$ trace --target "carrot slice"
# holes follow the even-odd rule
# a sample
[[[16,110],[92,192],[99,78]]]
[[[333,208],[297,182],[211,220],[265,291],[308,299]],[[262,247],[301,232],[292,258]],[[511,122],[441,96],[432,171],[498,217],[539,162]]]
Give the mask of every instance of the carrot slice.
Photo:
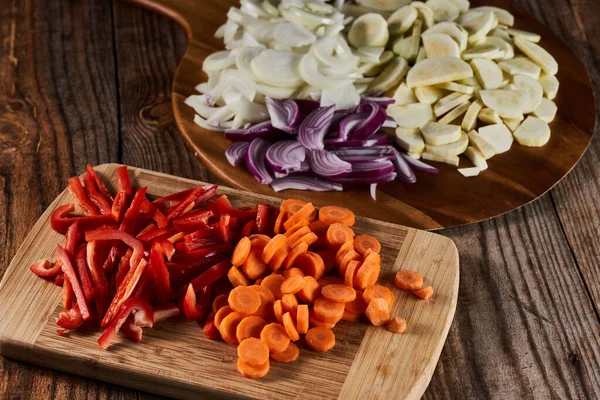
[[[262,251],[267,244],[268,244],[271,239],[271,238],[265,235],[261,234],[254,234],[249,237],[251,242],[251,248],[253,249],[257,249]]]
[[[307,346],[313,350],[321,352],[325,352],[331,349],[335,346],[335,336],[333,332],[329,329],[322,327],[315,327],[310,329],[307,333],[305,338],[306,340]]]
[[[319,220],[315,220],[308,225],[311,231],[316,233],[325,232],[328,228],[330,224],[325,223]]]
[[[304,303],[311,304],[320,296],[321,286],[315,278],[311,276],[305,276],[304,278],[305,282],[305,286],[297,295]]]
[[[355,216],[353,212],[348,209],[342,207],[332,206],[326,206],[319,209],[319,220],[325,224],[329,224],[340,223],[347,226],[353,226],[355,222]]]
[[[261,286],[265,287],[270,290],[273,295],[276,299],[280,299],[284,295],[281,291],[281,285],[285,280],[284,276],[277,274],[272,274],[265,277],[261,282]]]
[[[400,317],[396,317],[391,319],[390,319],[386,325],[386,329],[391,332],[396,333],[404,333],[406,330],[407,323],[405,319]]]
[[[340,264],[339,265],[339,271],[341,275],[346,276],[346,270],[348,266],[351,261],[356,261],[361,259],[360,255],[355,251],[353,250],[349,250],[344,256],[341,260]]]
[[[223,307],[222,307],[215,313],[214,320],[214,324],[218,331],[220,328],[220,326],[223,319],[230,314],[234,312],[232,308],[228,305]]]
[[[429,300],[433,295],[433,288],[430,286],[427,287],[413,292],[411,292],[415,295],[420,298],[425,300]]]
[[[306,334],[309,328],[309,310],[308,305],[302,304],[297,306],[297,329],[298,333],[302,334]]]
[[[295,325],[294,321],[290,313],[291,312],[287,312],[285,313],[284,313],[282,318],[283,324],[284,327],[288,336],[292,342],[299,340],[300,337]]]
[[[296,360],[299,355],[299,347],[292,342],[291,341],[287,348],[283,352],[279,353],[272,353],[271,356],[275,361],[286,363],[292,362]]]
[[[309,247],[311,246],[318,241],[318,237],[315,233],[311,232],[309,232],[294,242],[294,246],[297,246],[302,243],[307,243]]]
[[[276,300],[273,304],[273,309],[275,318],[277,322],[282,323],[283,321],[283,310],[282,301],[280,300]]]
[[[233,266],[228,270],[227,276],[229,280],[234,287],[241,286],[246,286],[250,285],[250,282],[246,277],[237,267]]]
[[[354,238],[354,248],[362,257],[368,249],[369,250],[378,253],[381,251],[381,245],[377,239],[372,236],[368,235],[359,235]]]
[[[276,271],[280,269],[282,267],[285,260],[289,254],[290,250],[290,248],[286,245],[285,245],[279,249],[271,259],[269,263],[269,267],[272,271]]]
[[[362,256],[363,260],[367,258],[369,254],[370,255],[373,251],[373,250],[369,248],[369,249],[366,250]]]
[[[380,273],[380,258],[379,254],[375,253],[371,253],[363,262],[358,271],[355,278],[354,283],[355,288],[363,290],[367,287],[375,284],[376,283]]]
[[[267,321],[262,318],[258,316],[247,316],[239,323],[236,329],[236,336],[237,340],[241,343],[248,338],[255,338],[260,339],[260,334],[263,328],[267,325]]]
[[[344,284],[350,287],[354,287],[354,282],[357,272],[361,266],[360,262],[356,260],[351,260],[347,265],[345,269],[345,275]]]
[[[342,245],[337,251],[335,257],[335,262],[338,267],[341,265],[341,262],[343,258],[349,251],[354,249],[354,245],[353,240],[350,240]]]
[[[298,244],[297,244],[289,253],[283,264],[284,268],[288,268],[292,267],[297,257],[301,254],[303,254],[307,252],[309,247],[307,243],[303,242]]]
[[[308,253],[301,254],[297,257],[295,262],[295,266],[301,269],[306,275],[311,276],[318,280],[324,275],[325,268],[324,263],[322,259],[318,254],[311,252],[306,252]]]
[[[255,281],[255,285],[260,285],[262,281],[262,278],[260,278]]]
[[[287,230],[286,231],[284,235],[289,238],[291,236],[295,233],[302,228],[307,227],[308,227],[309,223],[310,222],[306,219],[301,219],[301,220]],[[308,228],[309,230],[310,232],[310,228]]]
[[[236,335],[237,331],[237,327],[242,320],[246,317],[246,314],[239,312],[234,311],[225,317],[221,322],[219,327],[219,331],[223,339],[226,343],[235,345],[239,344]]]
[[[391,310],[394,301],[394,297],[393,292],[389,289],[383,286],[379,285],[373,285],[368,287],[364,290],[363,297],[366,303],[369,304],[371,300],[377,298],[381,298],[385,300],[388,306],[388,310]]]
[[[255,280],[264,275],[267,271],[267,265],[263,261],[261,257],[261,251],[257,249],[252,249],[254,250],[250,251],[241,268],[244,275],[250,279]]]
[[[284,222],[283,226],[285,230],[287,230],[294,226],[298,222],[303,219],[312,220],[311,217],[315,213],[315,209],[312,203],[309,202],[302,207],[293,214],[289,213],[289,218]],[[287,210],[292,211],[291,208]]]
[[[212,312],[216,313],[217,311],[223,307],[228,305],[228,295],[224,294],[219,294],[221,295],[216,296],[212,304]]]
[[[349,302],[345,303],[345,310],[353,314],[363,315],[366,310],[367,306],[363,296],[363,292],[359,290],[356,290],[356,297],[354,301]]]
[[[238,267],[242,265],[248,256],[250,252],[251,248],[251,240],[247,237],[243,237],[238,243],[235,248],[232,254],[231,259],[232,265]]]
[[[338,276],[332,275],[328,275],[330,276],[325,276],[319,279],[318,282],[321,287],[333,284],[345,284],[345,283],[344,279],[343,279]]]
[[[326,237],[327,245],[331,250],[336,251],[345,243],[349,241],[353,240],[354,236],[353,230],[347,226],[339,223],[335,223],[330,225],[327,231]]]
[[[369,302],[365,313],[370,322],[375,326],[380,326],[388,322],[390,318],[389,311],[387,303],[384,299],[380,298],[375,298]]]
[[[302,290],[305,285],[305,281],[302,276],[296,275],[288,278],[282,283],[281,289],[282,293],[287,294],[295,294]]]
[[[249,337],[241,341],[237,349],[237,353],[240,360],[247,364],[254,366],[260,366],[265,364],[269,359],[269,349],[266,344],[259,339],[253,337]]]
[[[362,314],[355,314],[350,312],[346,310],[344,310],[344,314],[343,315],[342,320],[352,322],[356,322],[361,319]]]
[[[403,291],[413,292],[422,288],[423,284],[423,279],[422,275],[414,271],[406,270],[398,271],[394,279],[394,283],[397,288]]]
[[[298,211],[300,209],[305,205],[308,204],[305,202],[300,200],[294,199],[288,199],[284,201],[283,201],[281,205],[280,206],[280,212],[284,214],[285,214],[286,217],[291,215]],[[292,210],[290,214],[290,209]]]
[[[285,270],[284,269],[283,274],[284,278],[288,279],[293,276],[299,276],[303,278],[305,276],[301,269],[297,268],[289,268]]]
[[[321,321],[317,318],[313,308],[309,312],[309,321],[310,327],[321,327],[329,329],[333,329],[335,327],[336,323],[329,323]]]
[[[322,250],[315,252],[323,259],[325,270],[325,274],[329,273],[335,266],[335,253],[329,250]]]
[[[329,225],[325,224],[317,220],[312,222],[309,226],[312,232],[316,234],[318,238],[317,242],[313,246],[317,248],[327,248],[326,236]]]
[[[285,246],[287,242],[287,238],[284,235],[278,234],[271,239],[264,248],[262,255],[262,259],[265,263],[269,263],[277,251]]]
[[[293,294],[284,294],[281,300],[282,304],[283,313],[289,312],[295,319],[297,314],[298,301],[295,295]]]
[[[261,333],[261,339],[269,348],[270,352],[275,353],[279,353],[285,351],[291,341],[285,329],[281,324],[275,323],[271,323],[264,327]]]
[[[283,212],[279,212],[274,225],[274,231],[272,231],[276,234],[278,234],[282,233],[282,228],[285,216],[285,213]]]
[[[353,301],[356,297],[356,293],[354,289],[349,286],[336,284],[332,284],[323,287],[321,291],[323,297],[331,301],[340,303],[344,303]]]
[[[250,378],[257,379],[266,376],[270,369],[270,364],[268,360],[265,364],[259,366],[253,366],[249,364],[245,363],[245,362],[238,358],[237,363],[237,370],[244,376]]]
[[[258,310],[261,304],[261,298],[258,291],[254,287],[238,286],[231,291],[228,298],[229,305],[234,311],[246,314],[253,314]]]
[[[309,233],[311,233],[310,229],[306,226],[304,226],[294,232],[293,234],[288,237],[287,242],[288,245],[293,248],[296,244],[296,243],[300,238]]]
[[[324,297],[319,297],[314,303],[313,309],[314,307],[315,316],[321,321],[331,323],[337,323],[343,316],[344,308],[344,304],[328,300]]]
[[[261,304],[259,308],[253,315],[255,315],[263,318],[267,318],[270,316],[271,306],[275,300],[274,296],[269,289],[265,287],[258,284],[254,284],[253,289],[257,291],[259,295],[261,300]]]

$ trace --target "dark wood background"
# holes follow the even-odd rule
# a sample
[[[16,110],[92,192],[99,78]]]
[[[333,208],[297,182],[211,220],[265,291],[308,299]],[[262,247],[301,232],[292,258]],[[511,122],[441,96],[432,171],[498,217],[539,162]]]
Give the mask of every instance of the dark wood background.
[[[206,181],[214,180],[187,150],[173,123],[170,99],[171,78],[187,43],[182,29],[165,18],[116,0],[0,0],[0,278],[25,236],[46,207],[66,185],[69,177],[82,172],[86,163],[116,162]],[[461,281],[457,314],[425,398],[487,399],[567,399],[600,398],[600,140],[597,135],[579,166],[550,193],[532,204],[491,221],[440,232],[455,241],[461,254]],[[121,399],[156,398],[152,395],[11,360],[0,358],[0,399],[33,398]],[[586,65],[596,88],[600,86],[600,8],[597,0],[517,0],[519,5],[542,21],[564,40]]]

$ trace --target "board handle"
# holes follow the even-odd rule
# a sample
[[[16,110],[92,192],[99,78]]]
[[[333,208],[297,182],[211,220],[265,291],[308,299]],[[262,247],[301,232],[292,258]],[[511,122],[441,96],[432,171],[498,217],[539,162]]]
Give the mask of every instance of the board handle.
[[[189,22],[198,12],[198,4],[192,1],[172,0],[123,0],[123,1],[163,15],[175,21],[184,28],[189,41],[193,37],[200,37],[195,34],[195,29],[199,31],[199,27],[195,26]]]

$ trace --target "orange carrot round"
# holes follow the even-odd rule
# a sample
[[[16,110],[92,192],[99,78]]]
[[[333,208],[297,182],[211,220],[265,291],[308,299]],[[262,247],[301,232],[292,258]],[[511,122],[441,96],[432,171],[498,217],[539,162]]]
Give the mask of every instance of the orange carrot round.
[[[324,275],[324,269],[325,271],[324,263],[322,259],[318,254],[311,252],[306,252],[308,253],[300,254],[296,259],[294,265],[302,270],[306,275],[311,276],[318,280]]]
[[[240,343],[244,340],[248,338],[255,338],[260,339],[260,334],[262,330],[267,323],[264,319],[258,316],[247,316],[239,323],[236,329],[236,338]]]
[[[287,242],[288,246],[293,247],[291,248],[295,247],[296,243],[300,238],[309,233],[311,233],[310,229],[306,226],[304,226],[295,231],[294,233],[289,236],[288,237]]]
[[[248,256],[250,252],[251,248],[251,240],[247,237],[243,237],[238,243],[234,249],[231,258],[232,265],[238,267],[242,265]]]
[[[321,287],[333,284],[345,284],[345,283],[344,279],[343,279],[338,276],[332,275],[327,275],[329,276],[324,276],[318,280],[318,282]]]
[[[336,323],[332,323],[324,322],[318,319],[314,311],[314,309],[310,309],[309,314],[309,321],[310,327],[321,327],[329,329],[333,329],[335,327]]]
[[[261,298],[257,290],[252,287],[239,286],[231,290],[228,298],[228,302],[230,307],[235,311],[246,314],[252,314],[258,310],[261,304]]]
[[[343,244],[349,241],[353,241],[354,233],[352,229],[342,224],[338,223],[334,223],[328,227],[326,239],[328,247],[333,251],[337,251]]]
[[[302,219],[299,221],[287,230],[286,231],[284,235],[289,238],[299,230],[305,227],[308,227],[309,221],[306,219]],[[308,228],[310,232],[310,228]]]
[[[335,346],[335,336],[333,332],[329,329],[322,327],[315,327],[310,329],[307,333],[305,337],[307,346],[313,350],[321,352],[325,352],[331,349]]]
[[[374,285],[379,277],[380,269],[380,258],[379,254],[373,252],[364,260],[357,273],[354,282],[354,287],[358,289],[364,290],[368,286]]]
[[[274,296],[268,288],[255,284],[252,288],[257,291],[259,295],[261,300],[261,304],[258,310],[253,314],[263,318],[267,318],[270,314],[269,310],[275,300]]]
[[[226,343],[236,345],[239,343],[236,336],[237,332],[237,327],[242,320],[246,317],[246,314],[239,312],[234,311],[227,315],[221,322],[219,327],[219,331],[223,339]]]
[[[362,314],[355,314],[350,312],[346,310],[344,310],[344,314],[343,315],[342,320],[352,322],[356,322],[361,319]]]
[[[216,313],[219,309],[223,307],[228,305],[228,296],[225,294],[221,294],[217,296],[216,296],[212,304],[212,312]]]
[[[328,274],[335,266],[335,253],[329,250],[322,250],[315,252],[323,259],[325,270],[325,274]]]
[[[291,214],[292,209],[288,207],[288,219],[284,222],[283,227],[287,230],[294,226],[298,222],[303,219],[307,219],[307,220],[311,221],[315,213],[315,209],[313,205],[309,202],[299,209],[295,213]]]
[[[285,246],[287,242],[287,238],[284,235],[278,234],[271,239],[266,245],[263,250],[262,257],[263,262],[268,264],[271,260],[277,251]]]
[[[259,339],[253,337],[249,337],[241,341],[237,349],[237,353],[240,360],[249,365],[255,366],[259,366],[263,365],[268,362],[269,356],[269,349],[266,344]]]
[[[287,279],[288,279],[293,276],[299,276],[303,278],[305,276],[301,269],[297,268],[293,267],[295,268],[289,268],[284,270],[283,273],[283,277]]]
[[[298,333],[302,334],[306,334],[309,328],[309,309],[308,305],[304,304],[300,304],[297,308],[297,329]]]
[[[295,341],[299,340],[300,337],[295,325],[294,321],[290,313],[291,312],[286,312],[285,314],[284,312],[282,319],[284,328],[285,328],[287,334],[291,341]]]
[[[370,250],[377,253],[381,252],[381,246],[378,240],[372,236],[368,235],[359,235],[354,238],[354,246],[355,250],[362,256],[364,255],[366,251]]]
[[[356,275],[361,266],[360,262],[356,260],[353,260],[349,262],[345,268],[345,277],[344,284],[350,287],[353,287]]]
[[[406,330],[407,323],[405,319],[400,317],[396,317],[391,319],[390,319],[386,325],[386,329],[391,332],[396,333],[404,333]]]
[[[384,299],[380,298],[375,298],[369,302],[365,313],[370,322],[375,326],[380,326],[388,322],[390,317],[388,308],[387,303]]]
[[[282,303],[283,313],[290,312],[291,316],[292,315],[295,319],[297,314],[298,301],[295,295],[293,294],[284,294],[282,297],[281,301]]]
[[[325,224],[329,224],[340,223],[347,226],[352,226],[355,222],[355,216],[353,212],[348,209],[342,207],[332,206],[326,206],[319,209],[319,220]]]
[[[277,274],[272,274],[265,277],[261,282],[261,286],[265,287],[270,290],[273,295],[276,299],[280,299],[284,295],[281,291],[281,285],[285,280],[284,276]]]
[[[288,278],[282,283],[281,289],[282,293],[287,294],[295,294],[302,290],[305,285],[305,281],[302,276],[296,275]]]
[[[241,268],[244,275],[250,279],[255,280],[262,276],[266,273],[267,269],[267,265],[263,262],[261,258],[261,254],[260,250],[253,249],[255,250],[250,251]]]
[[[279,234],[282,233],[283,224],[285,216],[285,213],[281,212],[279,212],[274,225],[274,230],[273,230],[275,234]]]
[[[430,286],[427,287],[413,292],[412,292],[414,295],[420,298],[425,300],[429,300],[433,295],[433,288]]]
[[[284,200],[280,206],[280,213],[284,214],[286,218],[295,213],[305,205],[308,203],[297,199],[286,199],[288,200]]]
[[[279,353],[272,353],[271,356],[275,361],[286,363],[292,362],[296,360],[299,355],[299,349],[297,345],[292,342],[291,341],[287,348],[283,352]]]
[[[275,353],[279,353],[285,351],[289,344],[290,340],[285,329],[281,324],[275,323],[271,323],[264,327],[261,333],[261,339],[269,348],[270,352]]]
[[[251,248],[252,250],[256,249],[262,251],[264,248],[269,242],[271,238],[270,237],[263,234],[254,234],[249,237],[249,238],[251,242]]]
[[[214,320],[214,324],[218,331],[220,329],[220,325],[223,319],[234,311],[233,310],[229,305],[225,305],[227,306],[222,307],[215,313]]]
[[[286,245],[285,245],[279,249],[271,259],[269,263],[269,267],[272,271],[276,271],[280,269],[283,265],[284,262],[289,254],[290,250],[290,248]]]
[[[229,280],[234,287],[241,286],[246,286],[250,285],[250,282],[238,268],[234,266],[232,266],[229,270],[227,274],[227,276]]]
[[[367,306],[363,296],[363,292],[359,290],[356,290],[356,296],[355,300],[347,303],[345,303],[345,310],[353,314],[363,315],[366,310]]]
[[[352,261],[360,260],[360,256],[357,252],[353,250],[349,250],[344,256],[341,261],[339,266],[339,270],[340,274],[345,276],[346,274],[346,269],[349,263]]]
[[[275,318],[277,322],[282,323],[283,321],[283,308],[282,301],[280,300],[276,300],[273,304],[273,309]]]
[[[300,299],[305,303],[311,304],[320,296],[320,292],[321,288],[318,282],[314,277],[310,276],[304,276],[305,284],[304,288],[297,294]]]
[[[336,323],[342,319],[344,311],[344,304],[328,300],[324,297],[319,297],[314,303],[314,308],[315,316],[321,321],[331,323]]]
[[[349,251],[354,249],[354,245],[352,240],[343,244],[337,251],[335,257],[335,263],[338,267],[338,270],[343,258]]]
[[[268,360],[265,364],[259,366],[253,366],[244,362],[238,358],[237,363],[237,370],[244,376],[250,378],[257,379],[266,376],[270,368],[270,364]]]
[[[394,279],[394,283],[397,288],[403,291],[413,292],[422,288],[423,286],[423,279],[422,275],[417,272],[409,270],[402,270],[397,272]]]
[[[306,243],[309,247],[316,243],[318,240],[318,236],[314,233],[313,232],[309,232],[294,242],[294,246],[298,246],[301,243]]]
[[[303,254],[307,252],[309,247],[307,243],[303,242],[298,244],[290,251],[283,264],[284,268],[290,268],[293,266],[296,259],[300,254]]]
[[[369,304],[371,300],[377,298],[381,298],[385,300],[388,306],[388,310],[391,310],[394,301],[394,297],[393,292],[389,289],[383,286],[379,285],[373,285],[368,287],[364,289],[363,297],[366,303]]]
[[[321,291],[322,296],[331,301],[340,303],[344,303],[353,301],[356,297],[356,292],[352,287],[344,285],[334,284],[332,285],[328,285],[323,287]]]

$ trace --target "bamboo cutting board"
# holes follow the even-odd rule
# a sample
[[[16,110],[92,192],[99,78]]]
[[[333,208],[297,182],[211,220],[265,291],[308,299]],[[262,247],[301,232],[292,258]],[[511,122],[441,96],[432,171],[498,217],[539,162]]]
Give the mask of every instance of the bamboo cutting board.
[[[11,262],[0,285],[0,353],[4,356],[109,382],[176,398],[196,398],[200,396],[269,399],[301,398],[306,399],[419,399],[427,387],[445,341],[456,307],[459,278],[459,262],[456,248],[451,240],[432,233],[357,217],[356,233],[370,233],[382,243],[382,270],[380,283],[394,290],[396,298],[391,315],[401,315],[408,320],[407,333],[400,335],[363,323],[340,322],[334,329],[337,345],[328,353],[318,353],[302,348],[297,362],[289,364],[271,363],[271,369],[266,378],[255,380],[242,377],[236,370],[236,347],[205,338],[197,324],[183,319],[168,320],[144,329],[143,343],[137,344],[120,337],[106,352],[96,344],[100,332],[86,333],[74,332],[64,336],[57,335],[55,320],[62,308],[61,288],[39,278],[29,271],[29,266],[39,258],[52,258],[57,244],[64,242],[64,237],[51,229],[49,222],[51,213],[58,206],[73,201],[66,189],[42,215]],[[140,169],[130,168],[133,184],[139,187],[147,186],[149,196],[162,196],[203,183]],[[394,288],[392,282],[395,271],[406,268],[418,271],[425,277],[425,284],[433,286],[435,293],[432,300],[424,301]],[[259,203],[279,204],[280,200],[227,188],[219,187],[219,194],[227,194],[236,205],[253,205]],[[112,189],[116,187],[116,164],[105,164],[95,168]]]

